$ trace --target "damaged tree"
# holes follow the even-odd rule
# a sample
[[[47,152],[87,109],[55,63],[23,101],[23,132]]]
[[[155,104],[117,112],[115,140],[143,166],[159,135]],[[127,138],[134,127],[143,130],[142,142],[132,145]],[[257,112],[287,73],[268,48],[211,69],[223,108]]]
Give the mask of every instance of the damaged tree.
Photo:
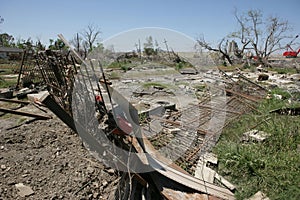
[[[225,45],[223,44],[226,38],[224,37],[218,45],[218,47],[217,48],[213,48],[209,43],[205,41],[204,37],[201,38],[197,39],[197,42],[199,46],[210,51],[212,51],[220,53],[222,56],[221,55],[222,60],[226,60],[231,66],[233,63],[233,61],[229,55],[228,50],[227,52],[228,40],[226,40]]]
[[[232,37],[240,39],[241,44],[243,44],[244,50],[249,43],[250,47],[248,48],[253,50],[257,59],[258,63],[265,66],[269,66],[268,60],[271,54],[286,47],[282,43],[284,39],[291,38],[287,34],[291,29],[288,22],[277,17],[271,16],[264,19],[262,11],[258,10],[249,10],[248,12],[241,15],[238,15],[237,11],[235,11],[235,18],[237,19],[239,26],[239,31],[232,33]]]
[[[287,34],[291,29],[291,28],[288,22],[277,17],[271,16],[265,19],[261,10],[250,10],[247,12],[240,15],[238,13],[235,9],[234,16],[238,23],[238,30],[229,34],[229,35],[223,38],[216,48],[213,48],[203,37],[197,40],[199,46],[210,51],[218,52],[222,55],[222,59],[227,61],[230,65],[234,64],[234,60],[230,56],[230,52],[228,52],[228,41],[230,38],[236,40],[240,46],[240,48],[233,51],[235,57],[236,56],[237,60],[241,60],[245,55],[246,50],[251,52],[256,56],[252,56],[257,60],[257,64],[261,64],[265,66],[270,66],[268,60],[271,54],[277,51],[285,48],[285,46],[281,43],[286,39],[291,37]]]
[[[86,43],[89,52],[93,50],[95,42],[97,41],[99,36],[101,32],[95,27],[92,25],[88,25],[86,29],[84,30],[82,34],[83,38]]]
[[[71,41],[71,44],[74,45],[76,51],[84,58],[86,58],[88,53],[92,51],[95,47],[95,43],[99,40],[99,36],[101,33],[102,32],[92,25],[88,25],[86,29],[81,32],[83,33],[76,33],[76,34]]]

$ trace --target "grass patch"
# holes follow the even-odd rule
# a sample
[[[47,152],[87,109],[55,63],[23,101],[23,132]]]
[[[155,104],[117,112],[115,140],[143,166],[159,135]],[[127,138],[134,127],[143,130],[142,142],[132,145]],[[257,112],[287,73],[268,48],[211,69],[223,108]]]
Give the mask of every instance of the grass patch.
[[[120,69],[124,71],[125,72],[131,69],[132,64],[131,63],[123,62],[113,62],[106,67],[109,69]]]
[[[177,70],[177,71],[181,69],[188,68],[193,68],[193,65],[191,63],[183,61],[179,61],[181,62],[175,63],[175,70]]]
[[[226,72],[232,72],[237,70],[235,69],[240,69],[243,67],[240,65],[233,65],[229,66],[218,66],[218,69]]]
[[[152,87],[157,87],[158,88],[165,89],[169,86],[168,85],[155,82],[146,82],[148,83],[144,83],[143,86],[144,88],[148,89]]]
[[[201,92],[206,91],[207,91],[207,87],[206,84],[199,84],[191,86],[197,91],[203,91]]]
[[[272,67],[274,68],[270,68],[266,69],[269,71],[273,71],[278,73],[279,74],[295,74],[297,73],[297,69],[295,68],[285,67],[287,68],[279,67]]]
[[[120,74],[118,72],[114,72],[114,71],[109,74],[109,79],[120,79]]]
[[[5,79],[0,76],[0,88],[8,88],[16,86],[17,80],[15,79]]]
[[[220,173],[233,183],[237,185],[237,190],[236,195],[237,199],[243,199],[248,198],[258,191],[265,192],[270,199],[299,199],[300,195],[300,129],[300,117],[286,115],[270,114],[269,111],[273,109],[280,108],[287,105],[287,100],[280,100],[274,98],[266,100],[259,105],[258,110],[263,114],[251,113],[243,116],[229,125],[223,132],[218,143],[213,151],[218,155],[219,161],[218,169]],[[272,134],[267,140],[261,143],[244,143],[240,141],[243,133],[252,129],[253,128]],[[271,91],[277,94],[280,91]]]

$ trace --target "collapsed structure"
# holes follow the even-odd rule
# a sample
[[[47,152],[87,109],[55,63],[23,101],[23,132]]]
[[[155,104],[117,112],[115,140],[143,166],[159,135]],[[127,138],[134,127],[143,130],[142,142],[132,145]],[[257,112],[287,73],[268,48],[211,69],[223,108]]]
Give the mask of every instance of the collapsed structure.
[[[78,133],[87,149],[100,161],[124,173],[115,194],[115,199],[138,199],[142,198],[151,199],[234,199],[234,186],[212,170],[207,166],[207,162],[217,163],[208,158],[208,154],[217,141],[223,128],[236,118],[245,113],[255,109],[255,105],[266,93],[265,89],[240,74],[233,77],[220,70],[218,73],[211,72],[209,76],[216,77],[222,77],[222,82],[210,90],[211,94],[200,101],[189,103],[181,106],[166,102],[161,102],[155,108],[141,112],[109,82],[102,66],[101,60],[80,61],[81,65],[77,64],[80,58],[76,57],[76,53],[71,54],[47,50],[36,55],[37,68],[35,69],[43,79],[49,93],[43,96],[40,100],[74,131]],[[154,89],[161,91],[163,89],[158,87]],[[138,91],[134,95],[142,95]]]

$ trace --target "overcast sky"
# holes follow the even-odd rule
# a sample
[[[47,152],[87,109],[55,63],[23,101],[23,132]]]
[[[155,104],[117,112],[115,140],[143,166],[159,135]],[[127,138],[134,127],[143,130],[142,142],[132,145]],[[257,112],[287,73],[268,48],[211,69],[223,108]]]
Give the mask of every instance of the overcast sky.
[[[216,0],[212,1],[192,0],[105,0],[50,0],[0,0],[0,15],[4,18],[4,22],[0,26],[0,31],[9,33],[16,38],[21,38],[26,39],[30,37],[35,41],[38,37],[43,43],[48,42],[50,38],[57,39],[57,34],[62,33],[67,39],[71,39],[77,32],[80,32],[90,24],[99,28],[102,32],[101,39],[104,40],[121,32],[144,27],[158,27],[175,30],[188,36],[195,39],[200,35],[204,35],[206,39],[212,43],[216,43],[229,33],[237,29],[237,24],[234,18],[233,13],[235,7],[241,13],[251,9],[261,9],[266,16],[274,15],[287,20],[294,28],[293,35],[300,34],[300,20],[299,16],[300,0],[294,0],[285,1],[273,0]]]

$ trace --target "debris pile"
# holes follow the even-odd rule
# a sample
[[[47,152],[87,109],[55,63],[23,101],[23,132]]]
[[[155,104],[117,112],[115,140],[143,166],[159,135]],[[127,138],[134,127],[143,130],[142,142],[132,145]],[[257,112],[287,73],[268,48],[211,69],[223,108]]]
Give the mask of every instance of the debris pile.
[[[83,60],[74,52],[68,52],[45,50],[35,55],[35,66],[31,69],[26,71],[25,56],[23,58],[20,71],[22,75],[23,85],[33,88],[38,84],[45,87],[48,91],[38,92],[26,91],[18,94],[28,96],[29,102],[1,98],[0,100],[22,105],[30,104],[39,108],[46,106],[66,124],[80,136],[84,145],[94,157],[108,166],[113,166],[120,174],[118,187],[114,190],[114,197],[118,199],[138,198],[159,199],[189,199],[193,197],[197,198],[234,199],[235,186],[230,183],[209,166],[217,164],[217,158],[209,153],[217,142],[223,129],[234,119],[248,112],[254,111],[258,102],[265,97],[267,90],[240,73],[229,75],[222,71],[198,71],[194,68],[181,69],[179,73],[173,69],[161,65],[148,68],[146,63],[140,68],[130,70],[124,79],[110,82],[107,77],[100,60]],[[52,118],[50,116],[21,111],[14,109],[0,108],[0,112],[16,114],[44,120]],[[254,131],[245,134],[246,140],[264,141],[268,135],[258,133]],[[23,185],[16,184],[22,196],[28,196],[34,193]],[[157,84],[161,80],[175,82],[176,87],[168,87],[168,83],[164,84]],[[145,74],[151,72],[154,76],[145,80],[136,73]],[[185,99],[185,95],[190,95],[193,90],[196,94],[192,102]],[[183,94],[183,104],[172,101]],[[183,62],[177,54],[172,53],[178,62]],[[170,71],[175,74],[161,75]]]
[[[206,166],[203,160],[205,153],[210,151],[217,141],[223,128],[238,116],[255,109],[255,105],[266,93],[266,89],[248,79],[241,74],[235,77],[229,76],[224,72],[217,75],[223,77],[225,89],[219,88],[215,90],[214,98],[209,97],[203,98],[198,102],[179,107],[175,104],[171,104],[162,101],[156,109],[141,113],[121,94],[109,85],[101,65],[94,67],[93,61],[88,64],[84,60],[81,66],[77,67],[74,57],[70,54],[63,55],[56,52],[46,51],[38,54],[37,61],[40,70],[50,95],[40,100],[45,104],[62,120],[80,135],[85,145],[95,157],[106,164],[118,166],[118,170],[128,172],[123,174],[115,195],[122,200],[135,196],[136,198],[149,196],[159,198],[182,199],[183,195],[187,199],[194,195],[207,195],[222,199],[233,199],[234,186],[219,175]],[[143,153],[149,154],[152,158],[146,161],[141,157],[136,157],[134,153],[130,158],[122,156],[120,149],[128,152]],[[137,172],[140,167],[144,167],[152,169],[148,175]],[[223,122],[213,127],[210,124],[212,119]],[[214,183],[215,179],[220,181],[225,187],[220,187]],[[132,158],[137,159],[137,163],[128,163]],[[155,87],[156,90],[164,91],[164,87]],[[225,93],[227,98],[222,98],[221,93]],[[176,163],[169,164],[173,159]],[[115,160],[111,160],[112,155]]]

